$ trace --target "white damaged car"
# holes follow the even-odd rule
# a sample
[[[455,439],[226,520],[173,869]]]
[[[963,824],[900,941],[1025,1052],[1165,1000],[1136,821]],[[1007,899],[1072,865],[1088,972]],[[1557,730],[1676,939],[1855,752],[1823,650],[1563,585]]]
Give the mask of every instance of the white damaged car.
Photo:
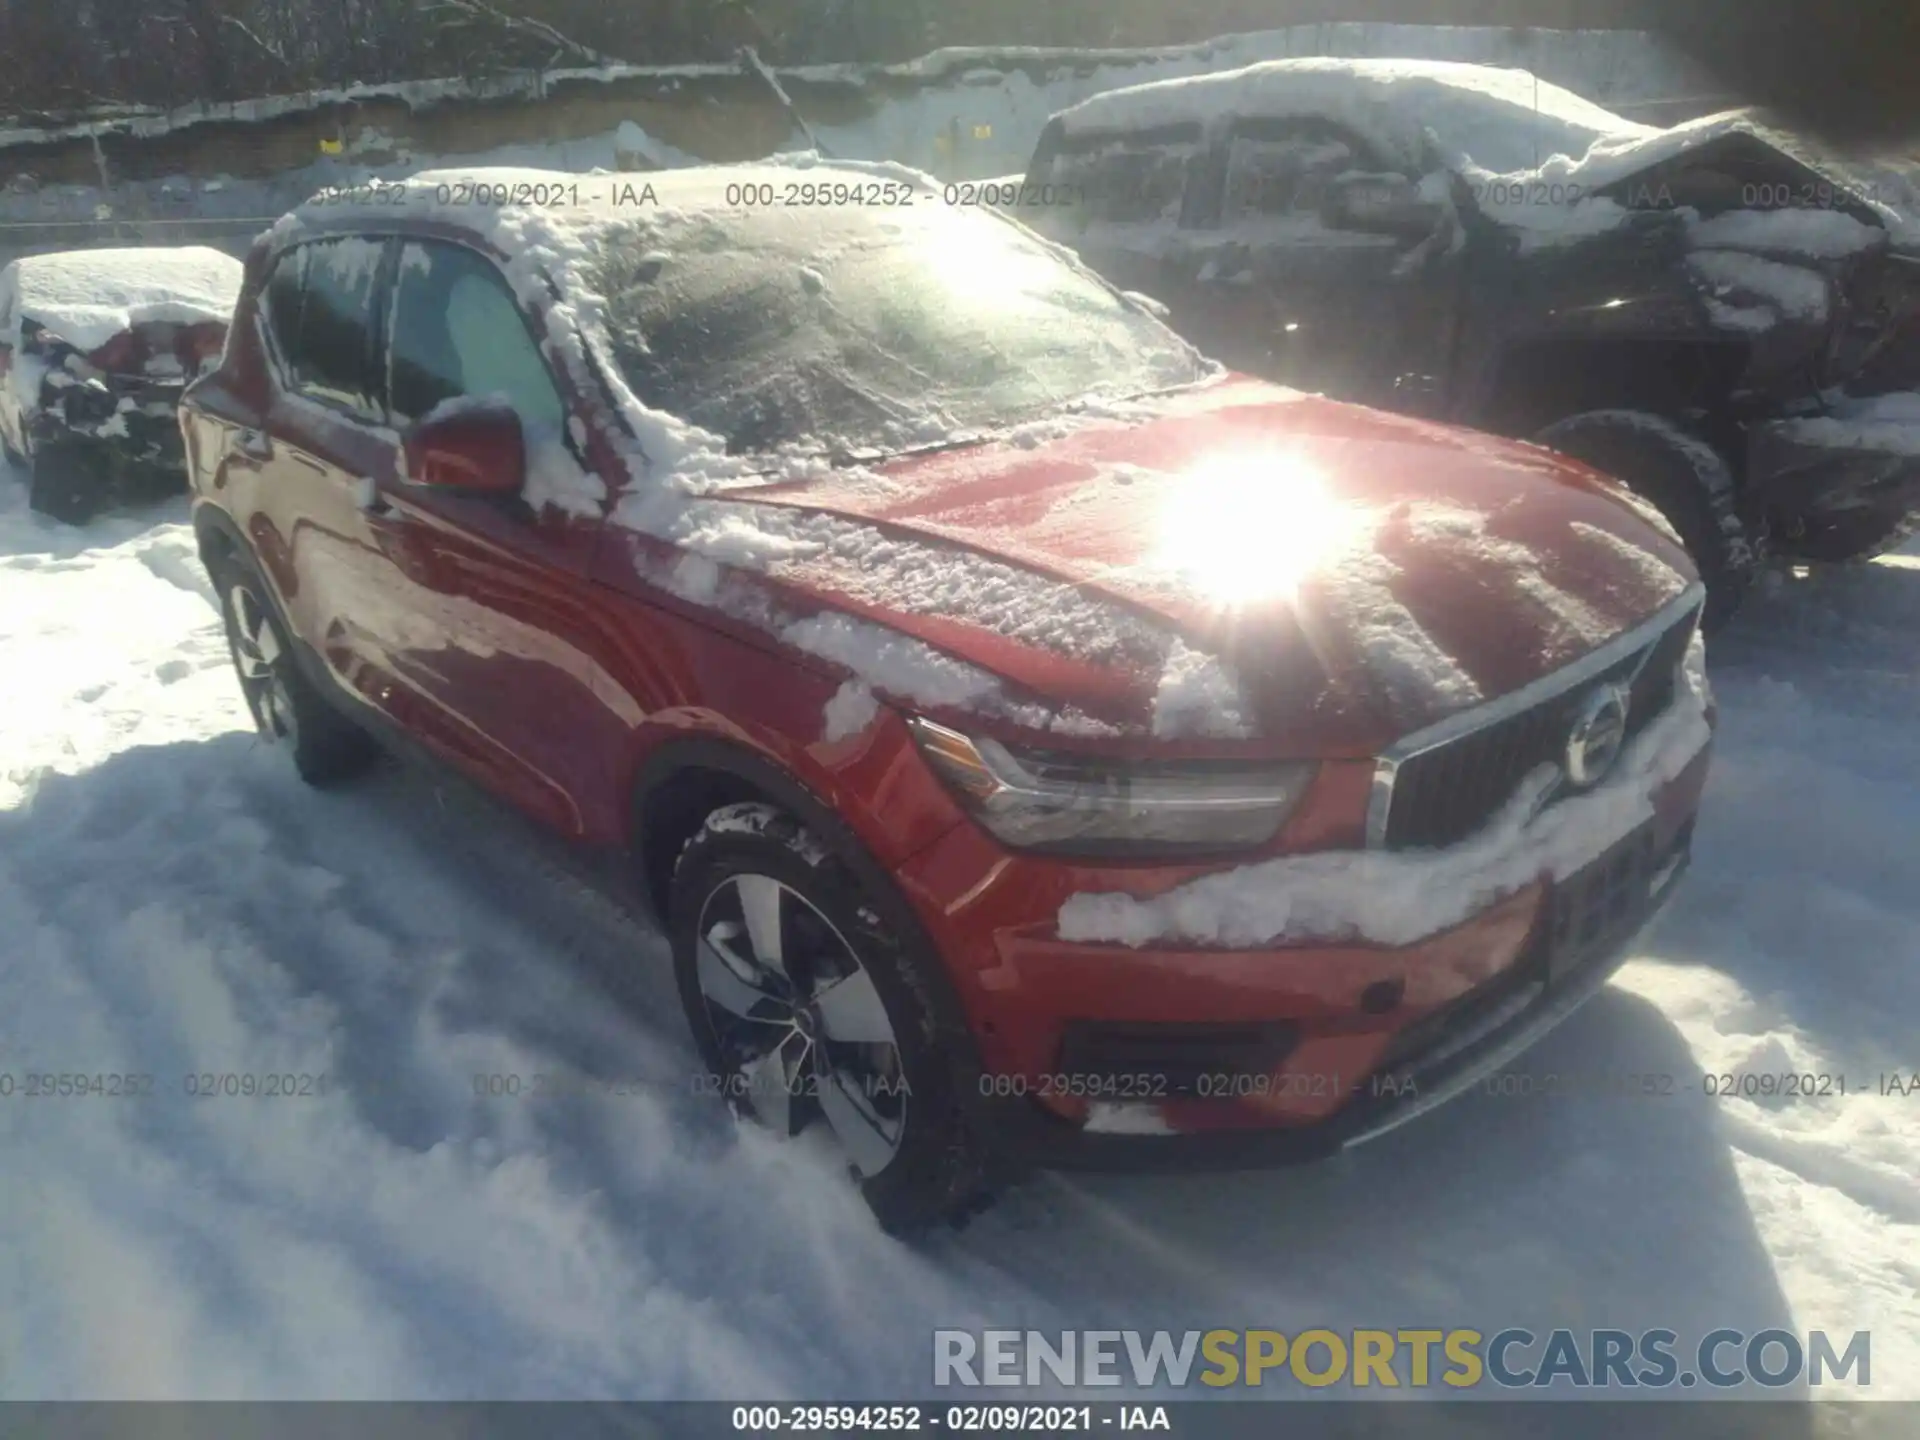
[[[178,398],[187,383],[219,360],[244,269],[237,259],[205,246],[96,249],[22,257],[0,270],[0,441],[9,460],[28,473],[32,508],[59,519],[80,524],[108,505],[184,488],[183,454],[177,416]]]

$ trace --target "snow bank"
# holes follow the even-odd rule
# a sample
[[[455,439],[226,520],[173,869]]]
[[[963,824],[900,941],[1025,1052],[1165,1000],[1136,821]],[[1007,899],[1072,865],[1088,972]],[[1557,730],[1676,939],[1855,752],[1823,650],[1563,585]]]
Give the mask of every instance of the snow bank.
[[[136,324],[162,322],[187,324],[230,321],[244,272],[239,261],[215,249],[198,246],[82,250],[34,256],[14,261],[0,277],[0,314],[13,313],[16,336],[18,321],[32,318],[84,352],[90,352]]]
[[[1158,941],[1239,948],[1320,940],[1406,945],[1456,925],[1493,902],[1545,876],[1562,878],[1598,857],[1653,814],[1652,796],[1692,762],[1709,742],[1703,652],[1695,648],[1674,704],[1628,745],[1611,776],[1594,790],[1539,809],[1540,800],[1559,777],[1544,769],[1527,780],[1495,818],[1475,837],[1440,853],[1343,852],[1279,858],[1215,873],[1148,900],[1112,893],[1075,894],[1060,909],[1057,929],[1062,940],[1141,947]]]

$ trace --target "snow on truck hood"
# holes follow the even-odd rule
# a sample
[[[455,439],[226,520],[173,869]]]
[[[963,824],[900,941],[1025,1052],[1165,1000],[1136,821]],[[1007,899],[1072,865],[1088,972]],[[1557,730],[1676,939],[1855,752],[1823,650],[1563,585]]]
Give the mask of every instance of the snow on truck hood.
[[[207,246],[98,249],[25,257],[0,272],[0,313],[14,312],[14,323],[31,318],[83,351],[93,351],[121,333],[141,323],[228,323],[241,287],[244,266],[237,259]]]

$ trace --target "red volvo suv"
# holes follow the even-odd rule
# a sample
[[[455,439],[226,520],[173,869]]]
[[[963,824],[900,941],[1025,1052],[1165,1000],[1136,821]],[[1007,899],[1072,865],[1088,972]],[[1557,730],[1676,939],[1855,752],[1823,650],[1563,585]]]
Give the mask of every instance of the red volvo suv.
[[[670,932],[679,991],[704,1063],[738,1108],[786,1134],[817,1120],[838,1140],[882,1223],[903,1231],[961,1212],[1022,1166],[1239,1165],[1329,1155],[1459,1093],[1528,1046],[1602,983],[1684,868],[1714,720],[1697,621],[1703,592],[1671,530],[1614,482],[1543,449],[1343,405],[1224,373],[1062,251],[1001,216],[956,206],[911,171],[792,163],[611,177],[509,171],[427,174],[395,187],[315,198],[255,244],[223,362],[183,403],[198,538],[253,717],[316,785],[351,777],[382,738],[412,742],[632,879]]]

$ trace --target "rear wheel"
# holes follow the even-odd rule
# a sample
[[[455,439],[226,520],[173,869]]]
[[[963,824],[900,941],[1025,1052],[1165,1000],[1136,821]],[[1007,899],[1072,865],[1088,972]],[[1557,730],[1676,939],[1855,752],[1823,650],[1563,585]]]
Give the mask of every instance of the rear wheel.
[[[329,705],[298,668],[295,655],[257,577],[235,561],[209,566],[220,594],[229,649],[248,709],[264,742],[286,746],[302,779],[318,788],[342,782],[366,770],[379,753],[371,738]]]
[[[1734,613],[1753,581],[1759,550],[1737,510],[1732,470],[1714,448],[1669,419],[1644,411],[1608,410],[1581,413],[1556,422],[1535,436],[1537,442],[1581,461],[1621,482],[1656,508],[1679,536],[1707,588],[1702,628],[1717,629]]]
[[[954,1099],[931,1011],[904,946],[884,927],[851,872],[793,818],[769,805],[745,802],[716,811],[686,846],[676,867],[669,906],[676,979],[697,1043],[720,1091],[737,1110],[785,1137],[818,1122],[830,1132],[883,1228],[905,1235],[970,1212],[985,1194],[984,1168]]]

